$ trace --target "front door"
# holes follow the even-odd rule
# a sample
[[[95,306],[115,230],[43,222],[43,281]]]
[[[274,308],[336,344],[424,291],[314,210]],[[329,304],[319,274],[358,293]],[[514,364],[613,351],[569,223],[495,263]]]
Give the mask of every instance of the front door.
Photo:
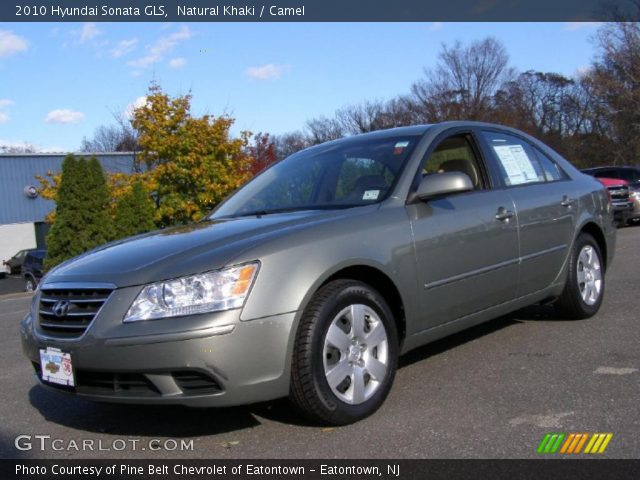
[[[475,187],[472,191],[414,203],[407,206],[413,231],[422,313],[418,331],[441,325],[513,299],[516,295],[518,267],[518,243],[517,222],[514,205],[506,190],[492,190],[484,163],[471,133],[457,133],[441,140],[428,152],[422,168],[422,175],[434,175],[448,171],[461,171],[470,177]]]

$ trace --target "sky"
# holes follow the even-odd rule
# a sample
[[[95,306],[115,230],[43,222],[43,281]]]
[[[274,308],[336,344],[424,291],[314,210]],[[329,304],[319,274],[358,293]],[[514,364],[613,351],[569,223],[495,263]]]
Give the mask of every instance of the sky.
[[[235,118],[232,134],[245,130],[278,134],[303,128],[306,120],[322,115],[329,116],[338,108],[368,100],[383,100],[408,92],[412,83],[423,76],[425,68],[434,68],[442,44],[460,40],[465,44],[491,36],[503,42],[510,56],[511,65],[521,71],[532,69],[571,76],[588,67],[597,51],[593,39],[599,25],[594,23],[191,23],[0,23],[0,145],[18,145],[28,142],[42,151],[73,151],[79,148],[83,137],[91,137],[97,126],[114,124],[114,115],[126,115],[132,105],[140,104],[151,81],[156,81],[170,95],[192,94],[192,113],[196,115],[226,113]]]

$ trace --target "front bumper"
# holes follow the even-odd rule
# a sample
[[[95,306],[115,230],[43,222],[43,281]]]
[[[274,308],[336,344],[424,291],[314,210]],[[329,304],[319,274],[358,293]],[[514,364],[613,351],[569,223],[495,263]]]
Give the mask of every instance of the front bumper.
[[[617,222],[625,224],[629,219],[633,217],[633,213],[634,207],[633,202],[623,202],[613,203],[613,210],[614,218]]]
[[[92,400],[121,403],[174,404],[198,407],[226,406],[253,403],[287,396],[289,388],[290,362],[296,312],[241,322],[239,310],[144,322],[134,322],[138,325],[126,325],[121,323],[122,298],[130,296],[127,292],[115,291],[116,297],[108,301],[109,307],[98,314],[84,335],[76,339],[56,339],[43,335],[31,313],[21,322],[21,335],[23,351],[31,361],[40,380],[40,348],[53,347],[71,354],[76,387],[62,387],[41,382],[46,388],[75,394]],[[151,331],[144,335],[145,325]],[[34,304],[38,302],[36,293]]]
[[[633,207],[629,217],[630,220],[635,220],[640,219],[640,197],[636,197],[633,201]]]

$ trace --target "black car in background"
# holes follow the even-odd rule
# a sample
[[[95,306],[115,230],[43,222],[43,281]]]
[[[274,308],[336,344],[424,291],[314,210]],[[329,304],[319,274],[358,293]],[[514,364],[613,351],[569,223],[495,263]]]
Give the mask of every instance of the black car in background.
[[[31,250],[26,255],[22,267],[22,276],[25,282],[25,291],[30,292],[34,291],[43,275],[43,265],[46,254],[46,250]]]
[[[628,184],[629,192],[629,201],[633,204],[627,217],[628,223],[636,223],[640,221],[640,167],[628,166],[603,166],[581,170],[587,174],[599,178],[604,178],[625,180]]]
[[[22,269],[23,264],[27,254],[31,252],[35,251],[35,249],[25,249],[19,251],[15,254],[8,260],[1,262],[7,266],[7,274],[20,274]]]

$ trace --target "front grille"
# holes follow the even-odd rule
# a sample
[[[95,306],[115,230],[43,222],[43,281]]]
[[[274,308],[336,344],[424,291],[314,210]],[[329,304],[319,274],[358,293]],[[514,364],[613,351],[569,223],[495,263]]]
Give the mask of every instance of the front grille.
[[[627,186],[619,185],[621,186],[614,186],[608,187],[612,200],[617,201],[628,201],[629,197],[629,190]]]
[[[66,289],[43,287],[40,294],[39,311],[39,327],[42,332],[52,337],[67,338],[76,338],[81,336],[88,327],[112,291],[111,289],[80,288]]]
[[[203,394],[223,391],[218,383],[211,377],[204,373],[196,371],[177,371],[171,373],[178,387],[182,390],[184,394]]]

